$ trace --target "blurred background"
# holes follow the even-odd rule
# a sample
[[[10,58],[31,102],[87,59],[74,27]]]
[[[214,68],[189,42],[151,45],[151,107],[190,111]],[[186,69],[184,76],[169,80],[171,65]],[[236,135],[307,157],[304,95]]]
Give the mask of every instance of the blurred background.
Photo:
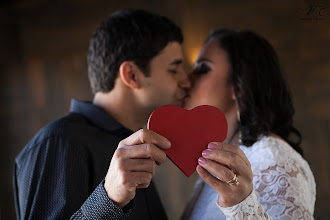
[[[189,69],[210,29],[218,27],[230,27],[238,30],[251,29],[268,39],[275,48],[286,72],[293,96],[296,110],[294,125],[301,131],[303,138],[302,146],[315,176],[317,185],[317,197],[314,215],[316,219],[328,219],[330,215],[330,191],[329,187],[330,165],[329,157],[330,133],[330,27],[329,0],[274,0],[262,1],[234,0],[230,1],[220,0],[161,0],[157,1],[145,0],[118,1],[108,0],[99,1],[85,0],[72,0],[44,1],[40,0],[22,1],[2,1],[0,5],[0,79],[1,97],[0,120],[0,135],[2,142],[0,149],[0,170],[1,175],[0,188],[0,219],[15,219],[15,212],[12,185],[12,175],[14,159],[28,141],[40,128],[68,112],[71,98],[86,100],[92,100],[87,74],[86,56],[89,40],[98,23],[116,10],[127,8],[141,8],[169,17],[182,28],[185,37],[184,51]],[[184,208],[196,179],[196,173],[190,178],[186,177],[168,160],[157,172],[155,179],[159,191],[170,219],[178,219]]]

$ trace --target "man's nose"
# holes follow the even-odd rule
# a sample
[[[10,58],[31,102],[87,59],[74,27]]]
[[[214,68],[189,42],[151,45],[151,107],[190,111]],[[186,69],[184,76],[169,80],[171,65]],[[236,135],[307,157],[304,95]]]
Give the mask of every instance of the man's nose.
[[[189,75],[185,72],[183,72],[182,76],[182,80],[181,78],[179,85],[181,88],[187,89],[190,89],[192,85],[192,83],[191,83]]]

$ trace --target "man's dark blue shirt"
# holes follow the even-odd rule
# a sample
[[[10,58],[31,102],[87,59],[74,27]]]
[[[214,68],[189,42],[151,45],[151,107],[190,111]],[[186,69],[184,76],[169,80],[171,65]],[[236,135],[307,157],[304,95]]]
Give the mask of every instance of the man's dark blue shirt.
[[[152,182],[147,189],[138,189],[134,202],[129,203],[127,210],[123,210],[116,206],[108,197],[104,188],[104,178],[107,172],[112,157],[120,141],[133,133],[128,130],[99,108],[91,103],[73,100],[71,104],[71,112],[66,116],[44,127],[25,147],[16,159],[14,174],[14,190],[16,210],[18,219],[74,219],[168,219],[162,206],[155,188]]]

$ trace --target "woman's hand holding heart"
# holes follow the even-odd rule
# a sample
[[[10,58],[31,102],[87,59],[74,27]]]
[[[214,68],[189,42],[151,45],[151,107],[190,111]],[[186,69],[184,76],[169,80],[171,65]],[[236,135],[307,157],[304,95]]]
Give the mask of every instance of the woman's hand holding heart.
[[[236,146],[217,142],[213,142],[209,144],[207,149],[202,152],[202,156],[198,160],[199,164],[196,169],[198,173],[203,180],[217,191],[219,195],[218,204],[223,207],[230,207],[239,203],[251,194],[253,187],[253,176],[250,163],[241,149]]]

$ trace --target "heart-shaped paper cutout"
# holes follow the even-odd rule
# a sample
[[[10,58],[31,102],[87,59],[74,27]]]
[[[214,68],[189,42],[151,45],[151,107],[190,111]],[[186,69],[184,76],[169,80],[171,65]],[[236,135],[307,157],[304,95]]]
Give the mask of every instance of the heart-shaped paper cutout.
[[[167,138],[171,143],[171,148],[164,150],[167,155],[182,172],[188,177],[194,172],[198,163],[198,158],[202,155],[202,151],[205,150],[210,142],[222,142],[226,139],[228,126],[224,113],[215,107],[206,105],[198,106],[191,110],[187,110],[173,105],[166,105],[156,109],[150,116],[148,122],[148,129],[149,129]]]

